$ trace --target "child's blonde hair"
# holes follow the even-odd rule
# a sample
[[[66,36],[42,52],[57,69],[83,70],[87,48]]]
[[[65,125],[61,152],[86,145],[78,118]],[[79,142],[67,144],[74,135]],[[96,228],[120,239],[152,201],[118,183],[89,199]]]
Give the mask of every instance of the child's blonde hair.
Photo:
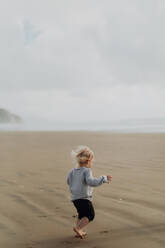
[[[83,145],[81,145],[77,147],[76,150],[72,150],[71,154],[73,159],[77,162],[80,166],[83,165],[87,164],[90,159],[91,161],[94,157],[94,154],[92,150],[88,147]]]

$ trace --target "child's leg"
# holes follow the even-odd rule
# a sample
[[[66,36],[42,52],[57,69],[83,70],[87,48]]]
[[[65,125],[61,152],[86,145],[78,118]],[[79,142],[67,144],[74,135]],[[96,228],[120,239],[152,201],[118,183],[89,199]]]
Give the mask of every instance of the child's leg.
[[[73,229],[77,234],[79,237],[83,239],[85,234],[82,230],[89,222],[88,218],[87,217],[84,217],[77,223],[76,227],[73,228]]]
[[[92,204],[89,200],[85,199],[79,199],[74,201],[73,202],[75,207],[76,207],[78,214],[78,219],[76,223],[76,227],[73,228],[74,232],[76,232],[79,237],[82,238],[86,235],[85,234],[82,229],[91,221],[93,220],[94,216],[94,209]]]
[[[76,226],[79,224],[80,220],[77,216]]]
[[[82,230],[89,222],[89,219],[87,217],[83,217],[78,223],[76,227],[77,227],[78,230]]]
[[[80,223],[80,219],[78,217],[76,223],[76,227],[77,229]],[[82,230],[82,235],[85,236],[86,234],[87,233]],[[78,235],[74,236],[77,237],[81,237]]]

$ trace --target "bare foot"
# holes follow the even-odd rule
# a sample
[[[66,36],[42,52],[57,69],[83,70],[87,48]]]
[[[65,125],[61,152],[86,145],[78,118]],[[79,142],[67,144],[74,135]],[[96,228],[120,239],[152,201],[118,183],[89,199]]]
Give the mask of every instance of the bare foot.
[[[82,231],[82,235],[85,237],[87,234],[87,233]],[[76,238],[80,238],[80,236],[76,234],[75,236]]]
[[[79,238],[83,239],[84,237],[83,232],[84,234],[84,232],[80,230],[75,227],[74,226],[73,230],[77,235]]]

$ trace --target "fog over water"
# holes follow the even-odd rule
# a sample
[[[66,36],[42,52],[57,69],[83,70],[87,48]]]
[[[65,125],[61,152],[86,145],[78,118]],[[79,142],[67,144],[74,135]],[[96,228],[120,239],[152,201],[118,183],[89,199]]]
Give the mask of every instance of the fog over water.
[[[108,122],[87,122],[71,123],[49,122],[39,121],[33,122],[29,122],[17,124],[1,124],[0,126],[0,130],[9,131],[63,131],[98,131],[123,132],[132,133],[136,132],[141,133],[154,133],[152,132],[164,133],[165,131],[165,119],[142,119],[138,120],[134,119],[135,120],[132,119],[128,120],[120,120]]]
[[[0,29],[1,35],[0,56],[0,107],[22,118],[24,123],[16,124],[0,124],[0,130],[106,130],[128,132],[139,131],[164,132],[165,128],[165,36],[164,28],[165,18],[165,2],[161,0],[115,0],[86,0],[82,1],[72,0],[49,1],[31,0],[6,0],[1,4],[0,13]]]

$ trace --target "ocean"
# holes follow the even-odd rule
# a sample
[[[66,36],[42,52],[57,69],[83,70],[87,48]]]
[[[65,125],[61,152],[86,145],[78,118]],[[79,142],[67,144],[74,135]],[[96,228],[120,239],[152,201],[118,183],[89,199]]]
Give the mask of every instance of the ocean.
[[[58,131],[101,131],[118,132],[135,133],[140,132],[144,133],[149,132],[157,132],[161,133],[161,132],[165,133],[165,118],[161,118],[153,119],[155,118],[151,118],[149,119],[131,119],[119,120],[115,120],[104,122],[93,121],[91,122],[70,122],[48,121],[44,120],[36,121],[30,120],[29,122],[28,120],[23,122],[24,123],[16,124],[11,123],[9,124],[0,124],[0,130],[3,131]]]

